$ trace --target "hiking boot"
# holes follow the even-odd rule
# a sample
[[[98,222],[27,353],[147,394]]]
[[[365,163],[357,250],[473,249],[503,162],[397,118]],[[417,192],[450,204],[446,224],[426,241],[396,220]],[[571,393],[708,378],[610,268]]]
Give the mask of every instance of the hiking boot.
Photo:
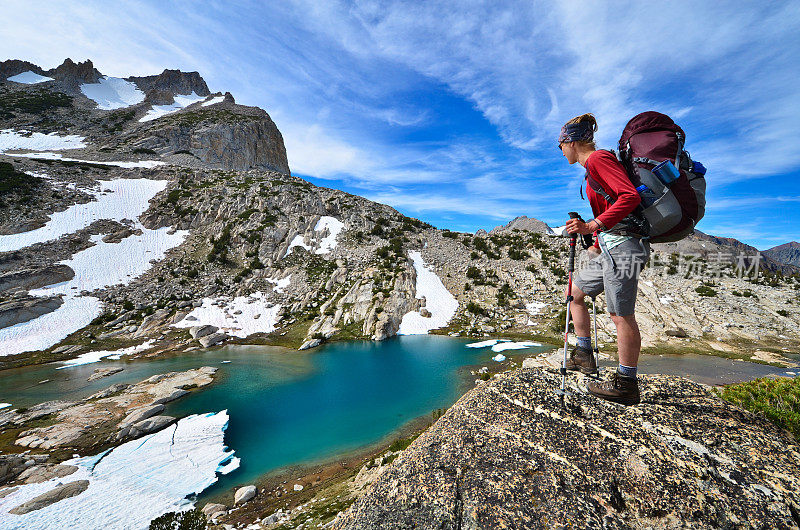
[[[640,395],[638,385],[638,379],[634,377],[627,377],[615,371],[607,381],[599,382],[591,382],[586,386],[589,393],[597,397],[607,400],[625,405],[634,405],[640,403]]]
[[[571,351],[566,364],[566,369],[573,371],[580,370],[581,373],[586,374],[596,373],[597,369],[596,362],[592,351],[576,345]]]

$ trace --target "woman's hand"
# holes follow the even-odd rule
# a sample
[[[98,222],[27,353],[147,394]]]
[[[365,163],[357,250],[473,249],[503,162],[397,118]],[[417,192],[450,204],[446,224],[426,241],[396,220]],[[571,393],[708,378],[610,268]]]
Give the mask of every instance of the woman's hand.
[[[569,219],[566,223],[566,229],[569,234],[578,234],[585,235],[594,233],[598,228],[597,223],[593,220],[588,223],[586,223],[578,219]]]

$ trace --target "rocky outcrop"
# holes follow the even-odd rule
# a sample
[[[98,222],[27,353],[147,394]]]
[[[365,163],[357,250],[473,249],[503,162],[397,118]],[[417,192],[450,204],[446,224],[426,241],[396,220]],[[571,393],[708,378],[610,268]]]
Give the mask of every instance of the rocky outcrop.
[[[281,133],[266,112],[259,108],[242,106],[231,102],[224,101],[209,107],[195,106],[148,123],[147,127],[136,131],[131,143],[132,148],[151,149],[162,154],[170,154],[180,151],[189,152],[210,167],[232,170],[244,170],[252,168],[268,169],[288,174],[290,170]]]
[[[55,68],[48,71],[44,74],[68,86],[77,90],[80,84],[89,84],[98,82],[102,75],[97,69],[95,69],[91,60],[76,63],[68,57],[62,64]]]
[[[547,224],[537,219],[524,216],[518,216],[507,224],[503,226],[496,227],[489,232],[489,235],[510,231],[516,230],[524,230],[544,234],[548,234],[549,232]]]
[[[235,493],[234,500],[234,504],[236,505],[244,503],[254,498],[257,492],[256,487],[257,486],[251,485],[239,488]]]
[[[32,499],[10,510],[9,514],[21,515],[41,509],[64,499],[78,495],[87,489],[89,485],[89,480],[79,480],[57,486],[51,490]]]
[[[30,71],[40,75],[46,75],[45,71],[38,66],[30,62],[16,59],[11,59],[0,62],[0,81],[4,81],[8,78],[25,72]]]
[[[656,376],[642,378],[642,404],[627,408],[593,398],[580,391],[583,384],[570,376],[570,392],[562,404],[555,392],[561,382],[559,374],[535,369],[524,369],[502,374],[467,393],[430,428],[412,443],[358,500],[331,525],[334,529],[379,528],[662,528],[695,527],[790,528],[798,526],[800,455],[793,437],[764,419],[720,400],[709,388],[676,377]]]
[[[34,418],[42,416],[42,411],[55,415],[51,425],[30,428],[20,432],[15,444],[25,447],[43,449],[55,449],[67,447],[80,447],[82,440],[95,444],[93,432],[116,430],[109,438],[115,440],[134,438],[159,429],[173,422],[175,418],[164,416],[152,416],[164,410],[163,404],[188,394],[187,388],[199,388],[210,384],[216,371],[215,367],[203,367],[192,370],[156,375],[134,385],[114,385],[78,403],[53,405],[47,408],[42,405]],[[24,413],[13,411],[6,413],[5,423],[24,425],[29,419],[34,406]],[[0,415],[0,426],[4,419]]]
[[[64,264],[54,264],[35,269],[23,269],[6,272],[0,275],[0,292],[14,290],[18,289],[25,290],[33,289],[69,280],[73,278],[75,274],[73,270],[68,266]]]
[[[6,302],[0,302],[0,329],[29,321],[56,310],[62,305],[63,302],[60,296],[53,296],[45,298],[29,296],[26,296]]]
[[[206,96],[210,94],[207,84],[198,72],[183,72],[179,70],[165,69],[161,74],[148,76],[136,77],[128,77],[127,80],[135,83],[143,92],[148,93],[151,91],[160,91],[172,94],[190,94],[193,92],[200,96]]]

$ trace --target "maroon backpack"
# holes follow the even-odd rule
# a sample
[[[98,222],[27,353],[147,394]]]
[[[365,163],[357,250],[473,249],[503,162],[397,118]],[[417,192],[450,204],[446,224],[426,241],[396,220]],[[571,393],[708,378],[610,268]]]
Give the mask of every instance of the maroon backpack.
[[[705,168],[700,164],[692,161],[689,153],[684,150],[685,133],[669,116],[653,111],[648,111],[635,116],[626,124],[619,142],[619,159],[626,168],[628,175],[635,187],[647,185],[657,198],[653,204],[643,209],[642,213],[650,224],[650,242],[666,242],[677,241],[694,232],[694,227],[705,213]],[[665,160],[671,161],[678,170],[679,176],[667,186],[652,171],[654,167]]]

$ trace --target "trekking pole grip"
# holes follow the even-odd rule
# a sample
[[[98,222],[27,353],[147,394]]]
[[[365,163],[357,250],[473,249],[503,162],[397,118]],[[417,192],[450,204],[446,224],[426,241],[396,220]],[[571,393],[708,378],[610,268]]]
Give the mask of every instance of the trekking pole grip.
[[[569,273],[574,271],[575,252],[576,242],[578,234],[573,232],[570,239],[569,264],[568,269]],[[580,215],[576,212],[569,212],[569,217],[573,219],[577,219],[582,220]]]

